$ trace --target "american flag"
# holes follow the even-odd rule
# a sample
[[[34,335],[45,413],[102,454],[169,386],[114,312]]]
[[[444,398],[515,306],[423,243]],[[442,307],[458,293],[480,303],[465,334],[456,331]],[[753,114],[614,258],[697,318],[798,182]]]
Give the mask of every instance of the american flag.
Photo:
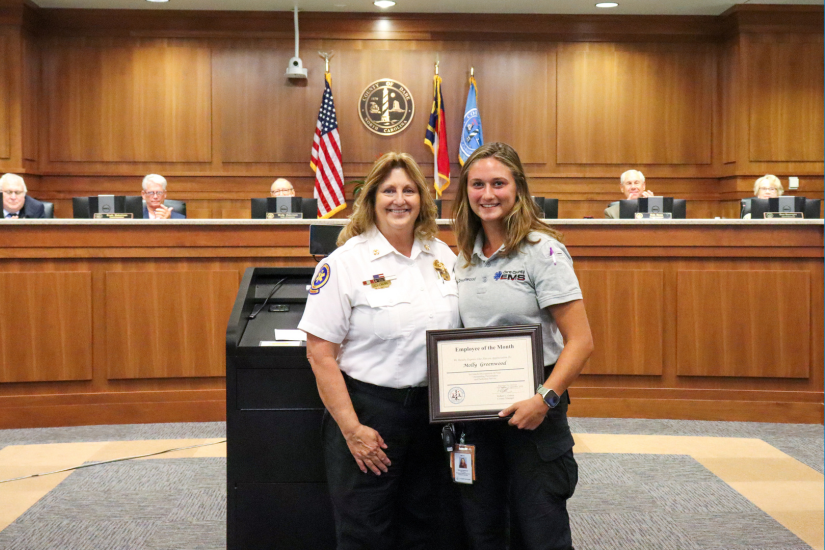
[[[320,218],[329,218],[346,207],[344,192],[344,178],[342,164],[341,146],[334,103],[330,85],[332,80],[329,72],[325,74],[325,88],[319,113],[312,149],[310,165],[316,175],[314,196],[318,199],[318,214]]]

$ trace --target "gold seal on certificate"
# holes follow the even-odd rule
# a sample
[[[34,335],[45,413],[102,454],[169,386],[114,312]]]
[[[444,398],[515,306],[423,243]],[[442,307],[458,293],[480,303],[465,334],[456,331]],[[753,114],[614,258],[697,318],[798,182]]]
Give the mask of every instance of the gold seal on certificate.
[[[535,394],[537,385],[543,382],[544,367],[541,329],[540,325],[522,325],[518,326],[427,331],[427,351],[431,422],[443,422],[498,418],[498,412],[515,402],[530,398]]]

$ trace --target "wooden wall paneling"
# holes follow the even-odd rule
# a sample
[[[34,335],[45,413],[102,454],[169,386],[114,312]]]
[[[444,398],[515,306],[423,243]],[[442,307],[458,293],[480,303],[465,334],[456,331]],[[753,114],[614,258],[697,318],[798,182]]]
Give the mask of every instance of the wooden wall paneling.
[[[56,38],[50,41],[44,50],[44,95],[48,100],[49,161],[150,162],[209,162],[211,153],[211,72],[209,47],[195,41],[178,41],[161,39],[102,41]]]
[[[363,49],[340,49],[333,61],[333,85],[342,146],[343,157],[346,162],[371,164],[389,150],[409,153],[426,168],[425,161],[428,151],[423,141],[432,101],[433,64],[437,54],[425,46],[422,50],[409,50],[393,47],[392,42]],[[368,85],[381,79],[393,79],[405,85],[412,94],[414,106],[414,116],[409,126],[401,132],[390,136],[378,135],[368,130],[359,119],[359,107],[361,94]],[[442,75],[452,72],[452,60],[442,55]],[[451,92],[446,90],[445,104],[449,106],[454,101]],[[315,102],[315,118],[320,100],[320,92]],[[345,166],[345,175],[348,179],[347,170]]]
[[[810,348],[811,308],[810,272],[806,271],[786,271],[726,270],[704,271],[680,270],[677,275],[677,298],[679,314],[677,318],[677,375],[682,376],[717,376],[795,378],[810,377]]]
[[[555,138],[552,131],[555,126],[555,102],[556,70],[556,60],[555,49],[539,48],[535,51],[488,51],[477,61],[478,55],[468,56],[475,67],[479,91],[478,100],[485,142],[500,141],[510,144],[516,149],[524,164],[543,164],[556,161],[553,154]],[[468,85],[461,88],[461,100],[456,111],[459,123],[456,138],[460,138]]]
[[[710,164],[712,160],[712,118],[716,79],[715,49],[710,45],[667,44],[562,44],[558,46],[557,139],[558,162],[573,164],[603,163],[612,164]]]
[[[106,339],[107,371],[109,379],[197,377],[225,376],[225,336],[226,324],[239,284],[239,272],[227,270],[208,271],[107,271],[106,276]]]
[[[0,118],[0,159],[9,159],[11,155],[11,128],[10,105],[12,92],[10,88],[13,81],[11,75],[13,68],[9,39],[5,31],[0,30],[0,77]]]
[[[286,42],[258,41],[246,41],[214,48],[213,62],[217,109],[221,112],[221,157],[223,162],[306,162],[308,171],[309,154],[324,86],[322,64],[320,70],[314,60],[315,56],[306,56],[306,67],[311,67],[310,78],[306,81],[288,80],[284,74],[289,60],[295,52]],[[335,77],[337,67],[333,63],[333,97],[337,88]],[[336,101],[336,108],[341,111],[340,102]]]
[[[89,380],[92,374],[92,345],[91,272],[21,272],[0,274],[0,383],[48,381]]]
[[[577,271],[595,343],[595,350],[583,372],[592,375],[661,375],[663,371],[664,296],[664,272],[660,270],[645,270],[617,269],[613,270],[583,269]]]
[[[315,263],[306,253],[306,225],[267,223],[240,225],[190,222],[186,226],[159,222],[45,224],[25,221],[16,223],[2,222],[6,245],[0,249],[0,273],[91,271],[93,372],[91,380],[0,383],[0,426],[7,427],[103,423],[220,420],[223,377],[207,376],[181,365],[182,377],[109,378],[112,330],[131,334],[135,345],[143,343],[134,313],[119,325],[109,322],[108,314],[118,308],[107,295],[107,272],[137,273],[137,293],[126,298],[150,303],[189,300],[192,292],[167,297],[166,290],[154,296],[154,288],[171,288],[176,285],[145,283],[152,270],[159,270],[162,277],[190,271],[201,281],[205,272],[233,272],[233,285],[227,292],[227,312],[245,266],[309,266]],[[793,298],[810,302],[810,326],[793,325],[809,339],[809,365],[822,365],[823,274],[821,224],[770,224],[714,223],[686,225],[608,224],[557,221],[554,225],[562,231],[582,277],[586,303],[595,327],[603,299],[589,285],[585,271],[664,272],[663,296],[677,297],[677,270],[805,272],[809,275],[810,295]],[[670,298],[664,302],[662,332],[663,362],[661,374],[585,374],[576,381],[577,415],[597,415],[612,409],[617,416],[727,420],[822,422],[822,369],[812,368],[806,378],[735,376],[677,376],[677,323],[684,315],[684,304]],[[740,324],[766,324],[771,312],[747,314],[738,306]],[[215,308],[194,300],[181,307],[214,315]],[[618,294],[650,284],[645,278],[627,284]],[[257,185],[255,178],[232,180],[244,189]],[[597,350],[608,347],[609,337],[597,336]],[[191,289],[213,296],[207,282]],[[442,226],[441,239],[453,242],[448,226]],[[217,339],[223,340],[225,319],[220,319]],[[777,341],[789,338],[779,329],[774,329]],[[178,336],[165,327],[158,328],[173,339]],[[799,287],[794,280],[783,282],[783,287]],[[139,309],[123,302],[120,310]],[[217,204],[229,209],[234,199]],[[651,330],[642,319],[640,332]],[[209,185],[217,184],[221,178],[209,178]],[[780,312],[779,317],[787,318],[794,313]],[[171,352],[169,361],[182,361]],[[153,372],[166,367],[152,364]]]
[[[747,36],[747,54],[749,66],[749,78],[748,87],[750,111],[749,132],[750,161],[823,161],[823,115],[823,98],[825,94],[825,61],[823,57],[823,36],[819,35],[767,35],[759,38]]]
[[[740,77],[739,58],[739,48],[738,38],[726,42],[720,46],[719,79],[719,84],[721,99],[721,111],[722,163],[731,164],[737,162],[737,122],[740,117],[738,112],[744,108],[739,100],[740,92],[739,75]]]
[[[40,49],[35,37],[23,34],[23,62],[22,81],[23,85],[22,102],[22,155],[23,159],[34,161],[38,160],[38,136],[40,119],[40,76],[41,72]]]
[[[502,49],[471,51],[465,48],[439,50],[438,45],[406,47],[388,42],[357,48],[344,42],[329,42],[322,45],[337,52],[331,64],[332,84],[345,162],[369,165],[380,155],[391,150],[409,152],[427,169],[429,151],[422,141],[432,103],[433,62],[439,56],[450,143],[451,161],[457,165],[457,144],[460,134],[468,85],[469,68],[474,65],[480,90],[479,99],[486,140],[505,140],[518,149],[524,162],[546,162],[547,138],[543,131],[549,81],[547,53],[540,51]],[[307,162],[323,88],[323,60],[310,58],[305,62],[310,74],[309,82],[298,85],[288,82],[282,74],[292,53],[291,44],[268,42],[268,50],[255,43],[237,43],[215,51],[215,64],[218,98],[224,122],[222,130],[222,157],[225,162]],[[410,89],[415,106],[414,120],[403,132],[390,136],[379,136],[369,131],[360,121],[358,111],[361,92],[370,84],[383,78],[397,80]],[[512,81],[519,83],[519,100],[514,102]]]

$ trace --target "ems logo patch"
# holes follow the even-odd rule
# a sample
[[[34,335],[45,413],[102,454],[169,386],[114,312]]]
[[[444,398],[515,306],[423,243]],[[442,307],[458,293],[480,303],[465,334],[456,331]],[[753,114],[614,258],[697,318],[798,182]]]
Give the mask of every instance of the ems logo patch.
[[[494,274],[494,280],[499,281],[518,281],[522,282],[526,281],[525,270],[513,270],[511,271],[499,271]]]
[[[313,295],[318,294],[320,290],[328,281],[331,275],[331,269],[329,265],[325,262],[318,271],[313,279],[309,294]]]

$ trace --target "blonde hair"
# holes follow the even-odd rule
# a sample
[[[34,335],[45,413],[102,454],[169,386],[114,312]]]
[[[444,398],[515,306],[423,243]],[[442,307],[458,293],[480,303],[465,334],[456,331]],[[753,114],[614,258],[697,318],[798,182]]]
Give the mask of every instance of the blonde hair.
[[[540,212],[530,193],[524,170],[517,153],[510,145],[499,142],[493,142],[481,146],[469,157],[462,167],[453,211],[454,215],[453,226],[456,237],[459,255],[463,255],[468,266],[472,263],[472,255],[477,234],[482,228],[480,219],[470,207],[467,188],[469,171],[477,161],[488,158],[496,159],[509,169],[516,184],[516,198],[514,206],[504,219],[506,233],[503,254],[508,255],[517,250],[526,242],[532,244],[537,243],[528,239],[529,233],[533,231],[544,233],[562,242],[562,234],[540,220]]]
[[[760,178],[755,181],[753,194],[756,196],[758,195],[759,189],[763,183],[769,184],[776,188],[778,196],[781,196],[784,192],[784,188],[779,178],[773,175],[768,174]]]
[[[437,207],[427,188],[425,179],[419,167],[415,161],[409,154],[390,152],[385,154],[376,161],[368,175],[362,188],[355,202],[350,220],[338,236],[337,243],[339,247],[352,238],[366,232],[376,225],[376,215],[375,210],[377,189],[385,181],[395,169],[401,168],[415,185],[418,191],[420,199],[420,210],[414,226],[414,235],[422,240],[433,240],[438,232],[437,219]]]

